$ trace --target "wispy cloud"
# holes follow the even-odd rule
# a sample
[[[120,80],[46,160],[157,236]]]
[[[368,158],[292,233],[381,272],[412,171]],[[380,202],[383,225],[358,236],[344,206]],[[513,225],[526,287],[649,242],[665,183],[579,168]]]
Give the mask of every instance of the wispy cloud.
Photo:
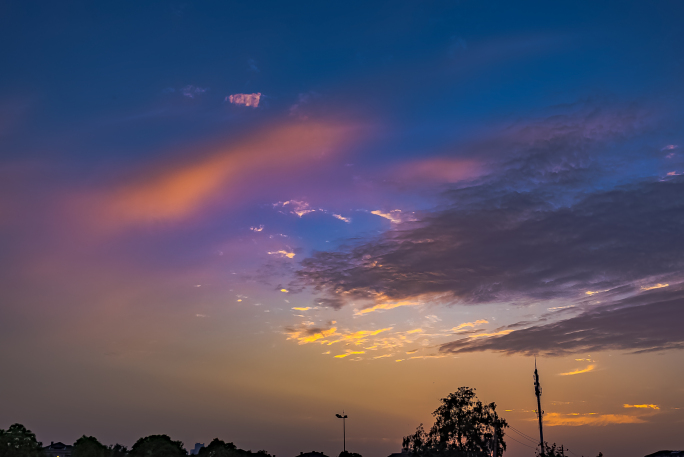
[[[207,88],[203,88],[192,85],[187,85],[181,89],[181,93],[187,98],[194,98],[205,93],[207,90]]]
[[[544,417],[545,425],[552,426],[605,426],[615,424],[635,424],[646,422],[642,418],[635,416],[616,414],[573,414],[547,413]]]
[[[295,257],[296,254],[294,252],[290,252],[285,250],[279,250],[277,251],[269,251],[268,254],[271,255],[275,255],[283,257],[286,257],[291,259]]]
[[[371,215],[372,214],[382,217],[389,220],[394,223],[399,223],[402,221],[401,216],[401,210],[396,209],[388,212],[382,212],[381,210],[377,210],[371,211]]]
[[[626,408],[647,409],[651,409],[658,410],[661,408],[657,405],[653,404],[636,404],[632,405],[628,404],[624,404],[623,407]]]
[[[240,93],[236,94],[233,94],[226,97],[224,100],[232,104],[255,108],[259,106],[260,99],[262,95],[261,93],[255,93],[247,94]]]
[[[456,332],[457,332],[465,328],[473,328],[477,325],[482,324],[486,324],[490,322],[485,319],[480,319],[475,321],[471,322],[462,323],[457,326],[452,328],[451,331]]]
[[[347,357],[351,355],[365,354],[365,351],[352,351],[350,350],[346,352],[346,353],[333,356],[336,358],[343,358]]]
[[[285,331],[288,335],[288,339],[294,339],[298,341],[298,344],[304,344],[318,342],[336,334],[337,332],[337,327],[332,326],[327,328],[302,326],[303,327],[286,327]]]
[[[257,66],[255,59],[249,58],[247,64],[248,62],[248,67],[250,71],[257,73],[261,72]]]
[[[594,370],[596,366],[592,364],[593,365],[589,365],[585,368],[579,368],[569,372],[560,373],[561,376],[567,376],[581,374],[590,372]]]
[[[681,323],[684,318],[684,291],[665,288],[646,294],[639,294],[617,301],[591,308],[576,316],[551,323],[542,323],[517,330],[505,335],[477,339],[465,338],[443,344],[440,351],[452,353],[484,351],[488,350],[510,354],[521,353],[529,355],[542,354],[554,356],[576,353],[593,353],[600,350],[619,350],[643,352],[684,348],[684,335],[681,331]]]
[[[642,285],[641,290],[645,291],[657,289],[662,288],[669,287],[669,284],[662,284],[658,283],[658,284],[651,286],[643,286]]]
[[[377,304],[367,308],[356,310],[354,314],[356,316],[360,316],[371,313],[383,310],[388,310],[395,309],[400,307],[413,306],[418,306],[424,304],[419,301],[399,301],[401,302],[383,303]]]
[[[333,214],[333,218],[334,217],[347,223],[351,223],[351,219],[347,217],[343,217],[342,215],[337,214]]]
[[[293,214],[295,214],[300,217],[313,212],[317,210],[311,208],[309,203],[303,201],[293,200],[289,200],[284,202],[280,202],[273,204],[274,208],[279,206]]]
[[[309,124],[305,126],[289,125],[267,128],[238,142],[202,153],[194,150],[185,161],[170,163],[155,163],[148,169],[136,171],[136,177],[121,185],[80,196],[75,202],[78,211],[82,211],[89,224],[108,229],[122,228],[152,221],[174,221],[188,216],[219,196],[229,202],[231,194],[244,184],[245,177],[258,172],[263,177],[277,168],[279,173],[286,169],[300,169],[314,154],[320,154],[321,150],[332,152],[351,138],[349,128],[342,126]]]
[[[586,291],[585,294],[591,296],[601,293],[609,291],[609,289],[605,289],[607,290],[591,291]]]

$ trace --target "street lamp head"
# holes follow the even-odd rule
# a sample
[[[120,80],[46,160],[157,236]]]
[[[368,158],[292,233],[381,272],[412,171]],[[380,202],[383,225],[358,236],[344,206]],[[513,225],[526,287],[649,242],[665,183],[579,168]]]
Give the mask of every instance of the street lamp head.
[[[336,414],[337,419],[338,418],[342,418],[343,417],[339,414]]]

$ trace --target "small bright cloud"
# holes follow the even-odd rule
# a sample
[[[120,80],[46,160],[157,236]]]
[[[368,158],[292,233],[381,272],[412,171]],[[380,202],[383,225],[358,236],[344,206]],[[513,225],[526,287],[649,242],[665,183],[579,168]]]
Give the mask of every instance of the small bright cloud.
[[[291,309],[295,310],[300,311],[306,311],[312,309],[311,307],[294,307]]]
[[[346,217],[344,217],[338,214],[333,214],[333,218],[334,217],[347,223],[351,223],[351,219]]]
[[[287,289],[283,288],[279,290],[284,293],[288,293],[289,291]]]
[[[264,227],[263,225],[259,225],[258,227],[250,227],[250,230],[255,232],[259,232],[263,231]]]
[[[577,369],[573,371],[564,373],[560,373],[560,375],[564,376],[575,375],[590,372],[594,370],[595,369],[595,365],[589,365],[585,368],[581,369]]]
[[[290,201],[281,202],[274,204],[274,207],[281,206],[285,209],[286,206],[290,206],[288,208],[292,214],[297,214],[300,218],[307,214],[315,211],[315,209],[312,209],[307,202],[294,200],[288,200]]]
[[[366,353],[364,352],[366,351],[348,351],[347,353],[334,356],[336,358],[344,358],[351,355],[362,354]]]
[[[658,283],[658,284],[651,286],[643,286],[642,285],[641,290],[646,291],[655,289],[664,288],[669,286],[669,284],[662,284]]]
[[[225,101],[238,105],[243,105],[249,107],[258,107],[262,93],[258,93],[244,94],[240,93],[238,94],[233,94],[226,97]]]
[[[648,409],[660,410],[659,409],[661,408],[657,405],[653,404],[638,404],[632,405],[628,404],[624,404],[623,407],[626,408]]]
[[[595,291],[586,291],[585,294],[590,296],[604,292],[607,292],[609,289],[605,290]]]
[[[296,255],[295,253],[286,251],[284,250],[281,250],[277,251],[269,251],[268,254],[271,255],[278,255],[282,257],[287,257],[291,259]]]
[[[381,310],[388,310],[400,307],[409,306],[417,306],[422,304],[421,302],[405,301],[390,303],[384,303],[375,305],[371,307],[360,310],[357,310],[353,315],[358,316]]]
[[[676,149],[680,146],[677,145],[672,144],[668,145],[667,145],[662,148],[661,151],[671,151]]]
[[[452,328],[451,331],[456,332],[468,327],[472,328],[480,324],[485,324],[489,323],[488,321],[484,319],[479,319],[481,320],[475,320],[477,321],[463,323],[457,326]]]
[[[387,212],[389,213],[383,213],[383,212],[379,210],[371,211],[371,214],[373,214],[384,218],[389,220],[393,223],[400,223],[401,221],[400,215],[401,211],[401,210],[396,209],[398,210],[394,210]]]

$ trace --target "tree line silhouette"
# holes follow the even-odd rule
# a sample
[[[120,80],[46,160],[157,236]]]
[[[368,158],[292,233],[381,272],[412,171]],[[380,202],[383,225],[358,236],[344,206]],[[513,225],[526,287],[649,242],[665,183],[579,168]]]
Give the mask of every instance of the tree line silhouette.
[[[473,388],[462,387],[441,400],[441,405],[432,413],[436,421],[429,430],[425,430],[422,423],[417,427],[416,432],[403,438],[403,454],[412,457],[500,457],[506,449],[506,430],[509,426],[506,420],[498,416],[495,403],[484,404],[478,399]],[[71,457],[183,457],[188,455],[181,441],[174,441],[167,435],[152,435],[138,439],[131,448],[118,444],[107,446],[101,443],[94,437],[84,435],[74,443]],[[37,441],[35,434],[20,424],[14,424],[6,430],[0,429],[0,457],[46,457],[42,444]],[[254,452],[237,448],[235,444],[215,438],[208,446],[203,446],[198,452],[197,457],[274,457],[264,450]],[[542,448],[538,445],[534,455],[545,457],[566,457],[567,447],[544,444]],[[299,457],[328,457],[321,452],[300,453]],[[344,451],[338,457],[362,457],[360,454]]]

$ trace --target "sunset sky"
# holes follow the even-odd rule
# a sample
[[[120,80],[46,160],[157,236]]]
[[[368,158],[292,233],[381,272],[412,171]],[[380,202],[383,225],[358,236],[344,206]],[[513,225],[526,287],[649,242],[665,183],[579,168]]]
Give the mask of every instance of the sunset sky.
[[[428,426],[441,397],[469,385],[519,432],[538,438],[532,375],[536,358],[541,377],[546,440],[565,445],[578,456],[642,456],[661,449],[684,449],[684,5],[681,1],[241,1],[142,1],[58,2],[0,1],[0,367],[0,429],[22,422],[42,441],[72,443],[83,434],[130,446],[141,436],[165,433],[191,447],[217,437],[240,447],[288,457],[314,450],[336,457],[342,449],[342,426],[335,413],[347,413],[347,449],[369,457],[387,457],[421,422]],[[507,457],[533,456],[534,442],[509,429]]]

